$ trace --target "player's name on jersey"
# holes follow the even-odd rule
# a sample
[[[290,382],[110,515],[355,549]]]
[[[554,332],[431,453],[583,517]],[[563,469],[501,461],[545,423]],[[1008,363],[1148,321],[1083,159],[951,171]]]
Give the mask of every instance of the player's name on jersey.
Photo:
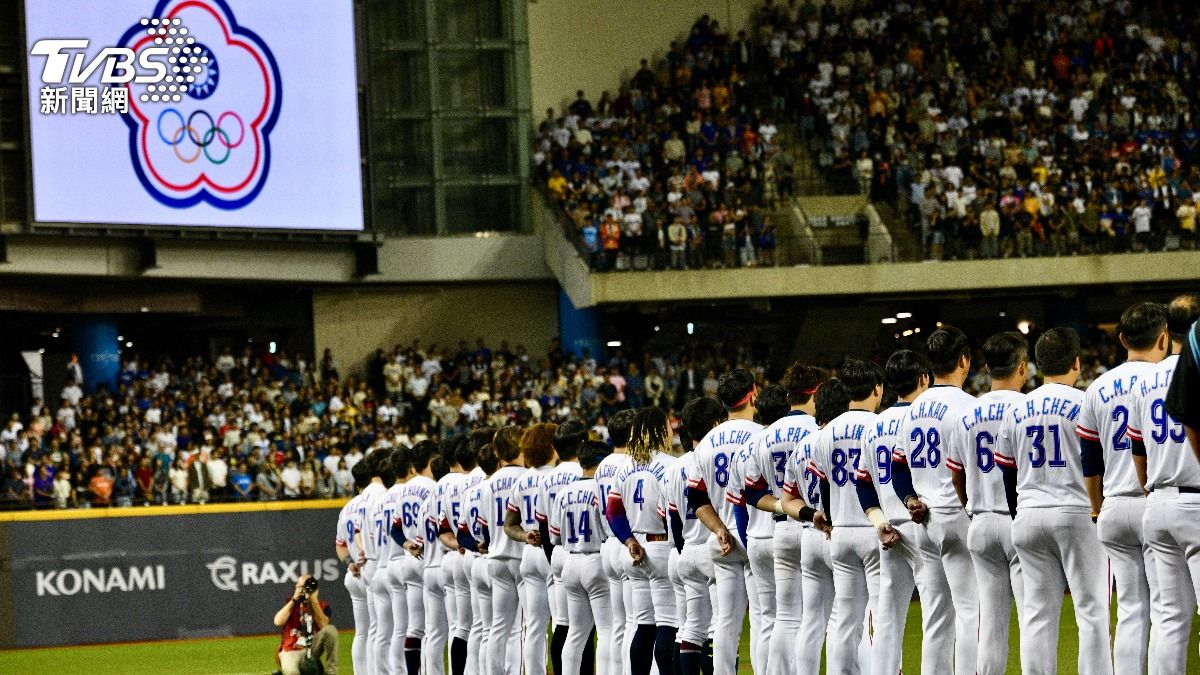
[[[1140,386],[1140,392],[1143,396],[1152,391],[1160,389],[1165,389],[1169,387],[1174,368],[1157,371],[1153,373],[1153,377],[1142,379]]]
[[[1132,395],[1135,391],[1135,386],[1139,379],[1138,375],[1132,374],[1128,379],[1122,378],[1116,378],[1110,383],[1111,389],[1106,385],[1101,385],[1098,389],[1099,396],[1104,403],[1110,402],[1113,398],[1124,397],[1128,395]]]
[[[733,429],[735,430],[724,430],[716,433],[710,436],[710,442],[712,446],[735,445],[740,445],[749,441],[753,435],[751,431]]]
[[[581,505],[591,505],[596,498],[596,494],[593,486],[576,489],[571,489],[564,493],[560,498],[560,504],[564,506]]]
[[[875,436],[894,436],[899,433],[902,420],[899,416],[888,419],[881,418],[879,422],[875,425]]]
[[[1069,399],[1054,397],[1040,398],[1040,410],[1036,400],[1027,400],[1024,406],[1014,406],[1014,416],[1017,424],[1028,418],[1038,414],[1063,416],[1070,420],[1075,420],[1080,412],[1080,407],[1078,403]]]
[[[943,402],[937,401],[922,401],[910,409],[910,418],[914,420],[923,419],[935,419],[941,421],[949,410],[949,406]]]
[[[843,440],[862,440],[866,427],[862,424],[853,424],[845,423],[832,429],[832,440],[836,442]]]
[[[812,433],[810,429],[802,427],[790,426],[785,429],[781,428],[777,428],[771,433],[764,436],[763,441],[765,446],[769,448],[778,443],[789,443],[794,444],[799,442]]]
[[[998,402],[976,407],[972,413],[968,415],[964,415],[961,420],[963,426],[965,430],[969,431],[976,425],[986,422],[993,422],[1001,420],[1010,408],[1010,404],[1006,402]]]

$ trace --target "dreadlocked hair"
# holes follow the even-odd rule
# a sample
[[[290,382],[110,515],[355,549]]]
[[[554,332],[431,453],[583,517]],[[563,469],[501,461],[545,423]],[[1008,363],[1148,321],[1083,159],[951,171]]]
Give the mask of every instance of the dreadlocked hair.
[[[655,407],[647,407],[638,411],[633,421],[628,452],[630,459],[636,464],[644,464],[648,463],[656,451],[666,452],[669,448],[669,438],[670,430],[667,416],[661,408]]]

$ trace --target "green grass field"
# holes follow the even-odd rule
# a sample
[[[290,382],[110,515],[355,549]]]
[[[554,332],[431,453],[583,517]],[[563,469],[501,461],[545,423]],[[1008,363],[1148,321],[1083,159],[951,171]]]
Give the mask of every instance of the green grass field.
[[[278,637],[264,637],[192,640],[118,645],[0,651],[0,673],[7,675],[41,674],[66,675],[165,675],[263,675],[274,670],[273,652],[278,646]],[[1063,610],[1063,627],[1058,647],[1060,675],[1076,673],[1077,641],[1070,598],[1066,598]],[[915,604],[910,609],[906,632],[904,668],[905,673],[920,673],[920,607]],[[340,642],[341,666],[339,673],[345,675],[353,672],[350,656],[351,632],[345,632]],[[1016,659],[1018,644],[1014,617],[1010,649],[1010,674],[1019,675]],[[1200,662],[1197,658],[1197,637],[1193,630],[1188,673],[1200,673]],[[751,674],[748,656],[748,629],[743,634],[740,674]]]

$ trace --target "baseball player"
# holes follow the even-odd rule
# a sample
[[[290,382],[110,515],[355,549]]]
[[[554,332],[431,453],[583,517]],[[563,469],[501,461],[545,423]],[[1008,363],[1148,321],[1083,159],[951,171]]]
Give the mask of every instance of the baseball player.
[[[1058,644],[1060,610],[1065,588],[1070,587],[1079,633],[1078,666],[1080,675],[1109,675],[1113,673],[1108,628],[1108,581],[1103,550],[1090,515],[1090,506],[1082,476],[1078,440],[1075,431],[1085,394],[1073,388],[1080,371],[1078,335],[1070,328],[1053,328],[1044,333],[1035,344],[1036,361],[1046,383],[1007,410],[994,458],[1005,472],[1006,483],[1015,480],[1017,512],[1012,528],[1012,540],[1019,556],[1025,585],[1021,651],[1022,670],[1027,674],[1056,673],[1058,652],[1046,646]]]
[[[405,583],[403,567],[408,557],[403,547],[406,538],[397,525],[401,511],[401,502],[407,491],[409,480],[414,476],[410,454],[411,449],[406,446],[399,446],[390,450],[390,461],[395,482],[387,492],[383,506],[392,516],[384,521],[385,537],[388,545],[380,550],[378,566],[374,581],[386,584],[388,607],[391,615],[389,623],[385,618],[381,623],[381,630],[386,624],[391,628],[386,640],[387,645],[384,653],[392,673],[402,675],[407,672],[404,660],[403,646],[408,625],[407,589]],[[384,606],[377,606],[377,615],[383,611]]]
[[[969,342],[962,331],[949,325],[934,331],[926,341],[934,378],[933,385],[912,403],[900,429],[900,445],[893,457],[893,489],[909,509],[913,517],[925,525],[917,531],[922,553],[922,573],[927,577],[922,598],[922,611],[933,616],[922,621],[926,627],[944,626],[952,621],[955,628],[952,644],[947,631],[937,630],[923,636],[926,641],[934,640],[935,646],[923,649],[923,654],[939,657],[934,672],[968,675],[975,672],[978,655],[978,598],[973,567],[967,543],[969,518],[953,486],[951,473],[945,463],[950,435],[962,412],[975,406],[977,400],[961,389],[971,365]]]
[[[522,544],[522,555],[520,569],[523,587],[522,606],[524,614],[524,663],[527,672],[540,673],[546,671],[547,634],[551,613],[549,600],[550,564],[543,549],[536,508],[542,480],[553,467],[554,449],[546,434],[540,434],[540,441],[523,447],[524,462],[529,468],[519,477],[505,517],[505,534]]]
[[[614,490],[619,490],[618,477],[628,464],[627,448],[633,420],[636,414],[634,410],[623,410],[616,413],[608,422],[609,437],[613,445],[613,452],[602,460],[597,469],[595,477],[601,500],[601,508],[606,517],[600,525],[605,537],[602,546],[602,564],[609,583],[611,616],[611,641],[609,658],[616,672],[624,674],[629,672],[628,655],[634,630],[626,630],[626,608],[632,606],[631,591],[621,561],[624,556],[625,546],[613,536],[607,520],[607,497]],[[602,642],[600,648],[606,647]]]
[[[1119,340],[1129,353],[1126,362],[1102,374],[1088,387],[1076,428],[1081,448],[1082,470],[1093,514],[1098,514],[1097,533],[1108,555],[1111,573],[1116,578],[1117,622],[1113,643],[1114,670],[1118,672],[1146,672],[1149,649],[1153,649],[1155,637],[1152,627],[1159,606],[1157,576],[1150,549],[1144,542],[1142,524],[1146,503],[1142,486],[1133,466],[1128,429],[1134,392],[1166,355],[1170,345],[1164,306],[1144,301],[1123,311],[1119,325]],[[1154,675],[1158,669],[1152,667],[1149,672]]]
[[[455,459],[460,469],[464,472],[461,478],[454,479],[449,483],[447,500],[443,504],[440,539],[450,551],[444,561],[444,567],[449,563],[455,601],[453,637],[451,643],[451,657],[452,675],[464,675],[469,664],[477,664],[478,630],[474,616],[471,592],[471,566],[477,554],[459,543],[460,526],[468,520],[465,503],[466,497],[487,475],[477,464],[480,451],[490,446],[494,431],[480,430],[471,433],[467,442],[455,444]],[[470,639],[474,630],[474,639]]]
[[[568,420],[555,430],[552,440],[552,453],[557,459],[557,465],[547,473],[539,485],[538,497],[535,501],[535,517],[541,529],[541,538],[548,539],[549,512],[558,502],[558,494],[578,479],[582,472],[577,459],[577,452],[580,444],[587,439],[588,429],[580,420]],[[554,626],[551,649],[551,657],[558,669],[562,664],[563,652],[569,627],[567,598],[561,587],[563,567],[569,554],[560,548],[555,548],[550,552],[551,594],[551,615]],[[595,644],[589,640],[585,643],[584,663],[595,663]]]
[[[421,671],[427,675],[444,675],[446,647],[449,633],[450,619],[453,603],[453,584],[446,581],[443,562],[447,552],[439,540],[440,515],[446,495],[444,478],[450,475],[450,468],[443,453],[438,452],[430,463],[430,474],[435,482],[435,486],[429,498],[421,506],[418,517],[424,531],[424,538],[421,552],[424,605],[425,609],[424,644],[419,641],[416,646],[422,655],[420,666]],[[409,673],[417,672],[410,667]]]
[[[598,441],[583,441],[578,453],[581,476],[576,480],[558,489],[555,507],[547,509],[548,532],[557,545],[554,551],[563,550],[566,557],[563,564],[561,592],[567,597],[568,629],[563,650],[562,673],[579,673],[584,662],[593,626],[597,631],[600,644],[607,645],[612,641],[609,600],[609,581],[601,563],[603,530],[598,523],[604,516],[600,506],[600,493],[594,477],[597,466],[609,453],[608,445]],[[596,671],[597,675],[618,675],[613,668],[611,650],[601,649],[597,656]]]
[[[608,493],[606,515],[613,535],[623,542],[628,552],[626,574],[632,587],[633,611],[637,625],[629,656],[632,675],[647,675],[656,661],[660,673],[671,673],[674,669],[672,661],[677,625],[674,591],[669,578],[668,565],[670,545],[668,541],[666,520],[668,483],[675,460],[665,451],[671,448],[672,434],[665,412],[660,408],[645,408],[638,411],[632,426],[628,451],[629,464],[617,477],[617,487]]]
[[[733,675],[736,670],[737,654],[748,601],[747,590],[748,561],[744,547],[730,531],[736,530],[733,503],[726,499],[730,484],[732,464],[741,447],[761,432],[762,426],[754,422],[757,389],[753,376],[747,371],[739,368],[723,375],[718,382],[718,397],[729,412],[729,419],[711,430],[697,445],[694,472],[689,475],[688,505],[711,533],[709,543],[713,558],[717,597],[714,607],[714,674],[719,675]]]
[[[1171,354],[1136,383],[1133,404],[1130,410],[1129,435],[1134,464],[1149,493],[1143,520],[1144,536],[1153,553],[1159,587],[1158,601],[1159,621],[1155,628],[1157,637],[1150,661],[1159,674],[1187,672],[1188,643],[1196,610],[1196,599],[1200,594],[1200,521],[1195,517],[1200,511],[1200,463],[1196,462],[1184,428],[1166,409],[1165,399],[1180,357],[1179,353],[1192,325],[1200,315],[1200,296],[1184,295],[1171,302],[1167,310],[1167,322],[1172,344]]]
[[[864,630],[863,617],[876,609],[879,585],[880,548],[875,529],[864,514],[857,497],[856,477],[863,451],[871,452],[864,444],[877,419],[874,412],[882,397],[882,375],[878,366],[867,361],[847,360],[839,370],[839,379],[851,399],[848,410],[831,421],[817,434],[809,464],[822,483],[821,489],[828,492],[828,499],[822,494],[822,503],[828,504],[833,530],[829,548],[833,567],[834,599],[829,624],[829,639],[827,645],[827,672],[834,674],[857,675],[869,668],[870,655],[860,653]]]
[[[752,521],[749,555],[763,605],[773,605],[774,612],[766,662],[768,675],[783,675],[791,666],[802,617],[801,543],[803,528],[799,522],[786,518],[781,500],[788,466],[798,444],[816,431],[814,393],[825,377],[820,370],[797,362],[784,374],[783,385],[787,413],[769,425],[755,443],[753,460],[745,465],[745,498],[748,505],[774,516],[769,534],[764,526],[757,534],[767,539],[759,541]],[[765,403],[760,396],[759,407],[760,421],[766,424]],[[763,563],[769,546],[771,567],[767,569]]]
[[[360,558],[363,554],[362,515],[364,511],[362,492],[370,483],[371,477],[366,465],[359,461],[351,471],[359,494],[349,500],[343,507],[339,515],[335,545],[335,551],[339,560],[347,567],[344,584],[351,598],[355,630],[351,651],[355,671],[368,672],[366,657],[367,641],[370,619],[367,607],[367,592],[361,577]]]
[[[484,514],[484,505],[489,503],[488,481],[499,467],[499,459],[491,442],[478,450],[478,468],[482,474],[481,480],[465,492],[462,513],[457,527],[459,544],[470,553],[465,556],[462,568],[470,583],[469,598],[472,606],[471,613],[472,621],[468,646],[475,645],[474,653],[469,649],[465,668],[468,673],[488,672],[488,645],[492,615],[492,596],[489,563],[487,556],[490,533]]]
[[[369,622],[366,645],[368,672],[376,672],[376,644],[378,628],[378,622],[375,612],[376,607],[370,581],[378,564],[378,548],[381,541],[373,527],[372,518],[375,508],[375,504],[385,496],[387,489],[384,484],[384,479],[391,483],[390,468],[387,463],[388,453],[376,450],[365,456],[362,462],[370,473],[371,481],[360,495],[361,499],[358,517],[362,523],[361,529],[363,545],[361,571],[361,577],[366,594]]]
[[[393,557],[390,567],[393,580],[399,580],[403,586],[407,622],[402,633],[393,639],[391,653],[394,664],[404,663],[407,674],[419,674],[421,666],[421,643],[425,636],[426,608],[425,601],[424,564],[426,529],[422,509],[432,499],[436,486],[431,465],[437,449],[437,443],[426,440],[414,445],[408,454],[411,474],[400,497],[393,532],[400,544],[400,550]]]
[[[711,554],[708,544],[709,532],[700,522],[687,501],[688,476],[696,471],[694,439],[702,439],[715,427],[727,419],[728,414],[723,405],[711,397],[701,397],[688,402],[681,412],[683,443],[686,451],[677,461],[671,478],[668,508],[673,521],[678,521],[677,537],[681,540],[682,548],[679,553],[678,575],[684,587],[684,603],[678,607],[683,620],[677,634],[679,641],[679,662],[682,675],[695,675],[712,672],[711,653],[707,648],[712,632],[712,618],[713,612],[711,590],[715,579]]]
[[[523,433],[516,427],[506,427],[498,431],[493,442],[501,466],[489,479],[485,495],[487,501],[481,501],[481,517],[485,518],[489,532],[488,567],[491,585],[491,626],[488,632],[488,668],[482,672],[503,675],[506,668],[520,670],[519,636],[513,649],[509,651],[510,639],[519,610],[518,586],[521,580],[520,565],[523,545],[505,535],[503,529],[508,506],[514,495],[517,480],[525,470],[521,449],[540,435],[552,437],[555,425],[539,424],[528,428]]]
[[[1003,332],[992,336],[984,343],[982,351],[991,381],[991,391],[978,399],[977,405],[961,414],[949,439],[947,461],[960,501],[972,516],[968,531],[968,544],[976,575],[980,607],[978,675],[995,675],[1007,672],[1010,618],[1015,597],[1019,626],[1022,620],[1024,588],[1020,562],[1012,543],[1011,529],[1015,502],[1006,492],[1002,472],[997,468],[994,453],[1001,426],[1008,409],[1024,400],[1021,390],[1028,377],[1028,344],[1019,332]]]
[[[811,468],[812,449],[818,434],[812,432],[802,439],[795,449],[785,471],[785,481],[781,499],[784,511],[789,517],[802,521],[801,552],[801,593],[802,607],[799,639],[796,645],[796,672],[819,672],[824,641],[832,610],[833,566],[826,534],[830,530],[828,516],[820,509],[824,508],[819,477]],[[830,379],[820,385],[812,399],[814,420],[819,430],[848,409],[850,400],[845,388],[837,379]]]
[[[751,624],[759,626],[752,661],[761,672],[771,672],[769,659],[773,628],[776,621],[776,590],[773,543],[776,524],[786,520],[781,508],[779,514],[761,510],[749,502],[746,493],[749,486],[765,490],[767,485],[765,476],[778,472],[782,483],[782,465],[776,463],[768,451],[766,469],[759,466],[759,453],[770,427],[788,412],[787,392],[780,386],[772,385],[761,389],[756,402],[757,422],[767,427],[743,446],[732,465],[728,495],[735,500],[736,519],[739,525],[739,534],[747,551],[750,572],[747,589],[749,593],[757,594],[756,610],[759,616]]]
[[[928,389],[930,382],[929,363],[910,349],[894,352],[885,365],[884,380],[887,387],[897,398],[896,402],[878,415],[877,422],[868,429],[858,472],[856,487],[859,504],[868,520],[875,526],[881,543],[879,595],[871,663],[872,672],[878,675],[893,675],[900,672],[905,625],[914,588],[923,586],[921,556],[919,544],[919,525],[912,520],[908,511],[892,488],[892,456],[902,440],[900,430],[913,402]],[[923,608],[924,638],[922,645],[922,672],[931,675],[938,672],[939,658],[929,650],[946,646],[928,638],[940,630],[949,638],[951,625],[929,625],[936,614]],[[922,588],[921,596],[924,603],[927,595]]]
[[[380,486],[388,485],[387,489],[373,493],[368,502],[364,540],[367,559],[364,569],[369,592],[371,605],[374,609],[369,649],[372,655],[372,671],[386,675],[393,673],[389,651],[393,629],[393,607],[389,582],[388,563],[391,557],[392,539],[390,532],[395,506],[395,494],[400,489],[394,477],[394,467],[404,465],[404,452],[401,448],[390,452],[385,449],[375,449],[367,458],[374,457],[374,471],[381,481]]]

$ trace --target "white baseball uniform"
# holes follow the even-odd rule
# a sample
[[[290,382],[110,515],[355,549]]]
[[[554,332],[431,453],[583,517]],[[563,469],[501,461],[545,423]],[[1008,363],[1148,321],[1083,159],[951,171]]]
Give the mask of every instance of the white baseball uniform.
[[[375,672],[377,667],[379,619],[376,615],[375,595],[372,586],[372,580],[378,564],[378,548],[383,541],[380,536],[382,524],[376,527],[374,521],[377,503],[385,497],[387,490],[381,483],[374,480],[361,492],[361,504],[362,536],[365,560],[361,577],[366,591],[369,620],[369,628],[367,632],[367,655],[368,671]],[[390,608],[387,614],[390,622]],[[390,638],[390,624],[388,637]]]
[[[490,669],[485,672],[495,675],[504,675],[506,667],[520,669],[520,644],[513,644],[510,648],[510,637],[520,610],[520,601],[518,589],[521,580],[520,571],[522,551],[526,545],[511,539],[503,531],[505,517],[519,477],[526,471],[523,466],[509,465],[500,468],[488,481],[488,500],[481,505],[488,523],[490,538],[488,553],[492,590],[492,617],[488,646],[490,653],[488,659]]]
[[[1058,644],[1060,611],[1065,587],[1071,589],[1079,635],[1079,675],[1109,675],[1113,674],[1108,627],[1108,588],[1105,555],[1090,517],[1090,504],[1083,481],[1076,426],[1085,394],[1062,384],[1047,383],[1010,406],[1005,417],[994,456],[998,465],[1017,469],[1017,514],[1012,527],[1012,540],[1019,556],[1024,580],[1024,622],[1021,633],[1021,659],[1023,671],[1030,674],[1053,673],[1057,671],[1057,651],[1045,646]]]
[[[611,633],[610,658],[615,670],[621,673],[628,673],[628,657],[633,630],[626,630],[627,620],[625,597],[631,592],[621,561],[625,555],[625,545],[613,537],[606,518],[601,524],[605,537],[602,547],[602,564],[609,583],[611,618]],[[617,481],[618,476],[629,462],[628,455],[613,453],[603,459],[597,468],[595,478],[601,501],[601,511],[607,515],[607,499],[612,490],[619,489]],[[632,620],[632,611],[627,617]]]
[[[748,603],[747,577],[749,573],[748,558],[739,538],[734,534],[733,550],[721,557],[715,535],[709,536],[709,545],[714,567],[717,597],[714,608],[714,675],[733,675],[736,670],[737,653]],[[748,420],[730,419],[713,428],[695,447],[694,473],[689,474],[689,490],[707,491],[712,506],[730,533],[737,533],[733,504],[729,497],[733,464],[742,447],[761,432],[763,426]]]
[[[752,668],[760,672],[767,672],[771,637],[775,611],[773,564],[773,551],[774,515],[750,506],[744,497],[750,463],[757,464],[754,454],[764,428],[737,451],[731,463],[730,480],[726,498],[733,501],[735,508],[745,512],[746,524],[743,541],[747,552],[746,583],[751,626],[750,651]]]
[[[1118,672],[1146,672],[1149,651],[1153,648],[1156,636],[1151,624],[1157,624],[1158,590],[1157,576],[1152,554],[1144,540],[1142,523],[1147,503],[1133,465],[1128,429],[1135,390],[1154,369],[1156,364],[1142,361],[1129,361],[1102,374],[1087,388],[1076,431],[1083,441],[1099,442],[1103,449],[1103,503],[1097,523],[1098,536],[1108,555],[1111,575],[1115,577],[1117,600],[1117,623],[1113,641],[1114,670]],[[1156,675],[1157,668],[1150,668],[1150,675]]]
[[[598,644],[602,646],[610,644],[611,634],[608,580],[601,563],[601,551],[604,532],[599,523],[604,517],[600,504],[599,488],[593,478],[581,478],[557,488],[555,506],[546,510],[550,533],[566,556],[563,567],[561,591],[566,595],[569,627],[562,654],[564,672],[575,673],[580,671],[582,657],[592,629],[596,627]],[[611,661],[611,650],[597,649],[596,675],[617,675]]]
[[[748,555],[752,571],[757,581],[760,606],[769,619],[760,640],[767,643],[767,656],[759,659],[767,664],[766,672],[772,675],[783,675],[790,667],[799,633],[803,607],[801,551],[803,528],[799,522],[783,517],[772,518],[771,514],[752,508],[750,515]],[[766,490],[777,499],[782,497],[788,465],[798,444],[818,430],[815,419],[805,412],[797,410],[790,412],[763,430],[756,440],[752,457],[744,466],[746,489]]]
[[[1158,364],[1137,383],[1129,420],[1129,438],[1144,444],[1146,459],[1146,489],[1150,491],[1143,520],[1145,540],[1152,550],[1159,585],[1158,604],[1160,613],[1154,652],[1150,656],[1151,668],[1160,674],[1186,672],[1189,637],[1200,591],[1200,464],[1195,461],[1193,450],[1182,425],[1167,412],[1164,403],[1171,378],[1180,357],[1174,354]]]
[[[471,625],[469,634],[467,668],[470,672],[481,673],[487,671],[487,646],[491,622],[491,585],[488,559],[486,555],[469,551],[464,557],[462,570],[469,583],[468,599],[470,604]],[[484,514],[483,505],[491,499],[487,480],[482,471],[470,474],[464,492],[463,508],[458,529],[479,544],[483,544],[489,532]],[[460,603],[459,609],[461,615],[463,607]]]
[[[461,509],[461,489],[467,475],[460,473],[449,473],[437,482],[439,498],[437,511],[434,515],[439,533],[446,532],[456,536],[457,530],[458,513]],[[441,558],[443,583],[445,590],[445,599],[449,638],[457,637],[460,632],[458,614],[457,581],[463,558],[458,552],[458,548],[446,549],[444,544],[439,543],[438,547],[446,550]],[[464,638],[469,631],[469,625],[463,628]]]
[[[677,615],[673,590],[668,571],[670,545],[668,541],[666,524],[668,482],[676,460],[664,452],[655,452],[647,463],[639,463],[631,460],[617,476],[617,487],[608,493],[608,511],[611,518],[614,509],[623,509],[633,535],[645,550],[645,559],[641,565],[633,566],[627,550],[621,559],[633,590],[633,605],[631,609],[635,617],[635,624],[677,627]]]
[[[834,599],[828,630],[827,653],[827,672],[833,675],[859,675],[870,662],[870,656],[861,654],[865,615],[876,611],[879,586],[880,548],[875,529],[867,519],[859,503],[855,481],[865,447],[864,443],[877,418],[874,413],[858,410],[849,410],[833,420],[817,434],[809,465],[820,478],[828,481],[830,493],[829,515],[833,526],[830,550],[833,567]]]
[[[398,578],[402,582],[407,610],[407,623],[402,634],[394,634],[391,650],[394,664],[407,663],[405,656],[407,639],[423,640],[425,634],[426,612],[424,578],[425,562],[397,546],[390,567],[394,579]],[[418,475],[408,481],[399,500],[399,508],[395,518],[401,527],[405,540],[424,544],[426,539],[426,519],[422,511],[425,506],[433,497],[436,484],[432,478]],[[432,553],[424,550],[423,556]]]
[[[582,472],[578,463],[574,461],[563,461],[548,471],[539,485],[539,494],[535,504],[535,517],[540,522],[548,521],[549,510],[556,508],[558,493],[579,478]],[[549,591],[551,617],[555,627],[567,625],[567,616],[566,595],[561,592],[561,574],[566,561],[567,552],[554,549],[550,563],[551,580]]]
[[[810,524],[803,522],[801,532],[801,591],[802,609],[798,640],[793,652],[796,658],[795,672],[814,673],[819,671],[823,646],[832,610],[833,594],[829,591],[834,588],[833,565],[826,536]],[[795,449],[786,466],[783,491],[802,500],[810,507],[820,511],[827,511],[827,506],[822,504],[818,474],[811,467],[812,452],[817,436],[815,432],[806,436]]]
[[[547,633],[551,615],[549,595],[550,565],[543,547],[526,545],[522,549],[520,569],[523,589],[524,634],[525,638],[524,661],[526,671],[536,673],[545,672],[547,653]],[[526,532],[538,532],[537,508],[541,482],[552,467],[548,465],[527,469],[518,479],[513,498],[509,501],[509,511],[519,514],[522,529]]]
[[[375,610],[374,622],[376,626],[372,645],[375,671],[383,675],[404,672],[395,668],[390,651],[396,620],[406,623],[406,607],[402,585],[394,588],[389,563],[396,547],[391,534],[391,526],[398,508],[398,497],[403,488],[403,484],[395,484],[370,501],[371,507],[367,519],[367,536],[374,544],[367,544],[369,566],[374,552],[374,568],[370,578],[369,587]]]
[[[449,612],[452,605],[446,601],[453,598],[452,583],[447,583],[443,572],[444,562],[447,552],[439,540],[439,527],[442,505],[446,498],[447,481],[443,478],[437,481],[431,495],[421,506],[418,519],[423,526],[424,534],[422,564],[422,589],[425,609],[424,640],[422,647],[422,671],[428,675],[445,675],[445,652],[449,634]]]
[[[1010,406],[1025,399],[1020,392],[999,390],[981,396],[976,405],[960,414],[949,439],[947,465],[952,471],[964,473],[968,498],[966,507],[972,518],[968,532],[968,546],[973,560],[979,596],[980,609],[978,675],[1002,675],[1007,670],[1010,619],[1015,597],[1019,624],[1022,619],[1024,587],[1020,562],[1012,543],[1012,522],[1001,469],[996,465],[994,454],[1004,417]]]
[[[893,458],[898,447],[902,447],[900,431],[911,403],[899,402],[878,415],[875,423],[867,430],[856,480],[870,482],[886,519],[900,535],[900,541],[889,549],[880,551],[880,587],[871,664],[872,673],[890,675],[900,672],[905,625],[914,588],[920,588],[922,603],[922,674],[948,673],[952,669],[953,631],[953,613],[949,603],[948,589],[943,588],[941,593],[926,591],[929,579],[923,572],[919,530],[921,526],[913,522],[891,483]]]
[[[710,588],[715,582],[711,553],[708,544],[709,532],[698,519],[693,509],[687,504],[686,493],[689,474],[695,471],[695,452],[688,452],[678,459],[671,476],[668,498],[668,510],[678,515],[682,523],[683,549],[679,555],[678,573],[684,588],[684,604],[679,607],[682,619],[677,636],[680,641],[701,648],[708,639],[711,632],[713,610],[710,595]]]
[[[352,646],[352,660],[355,670],[367,671],[367,638],[370,625],[370,617],[367,607],[368,602],[367,589],[361,577],[347,570],[344,580],[344,584],[351,598],[355,630]],[[351,561],[357,563],[361,552],[355,535],[361,533],[363,514],[365,510],[363,495],[359,494],[348,501],[343,507],[339,515],[335,544],[348,548]]]
[[[932,597],[922,597],[922,609],[937,614],[935,621],[941,621],[947,608],[952,614],[954,623],[953,671],[959,675],[970,675],[977,669],[979,616],[975,575],[968,545],[969,519],[953,487],[951,474],[945,463],[951,433],[962,411],[975,407],[977,400],[956,386],[934,385],[918,396],[909,408],[900,431],[900,452],[894,454],[893,460],[907,463],[916,493],[930,509],[926,524],[917,530],[922,553],[923,574],[928,577],[927,591]],[[941,595],[947,589],[950,595],[951,607]],[[952,652],[942,651],[943,659]]]

